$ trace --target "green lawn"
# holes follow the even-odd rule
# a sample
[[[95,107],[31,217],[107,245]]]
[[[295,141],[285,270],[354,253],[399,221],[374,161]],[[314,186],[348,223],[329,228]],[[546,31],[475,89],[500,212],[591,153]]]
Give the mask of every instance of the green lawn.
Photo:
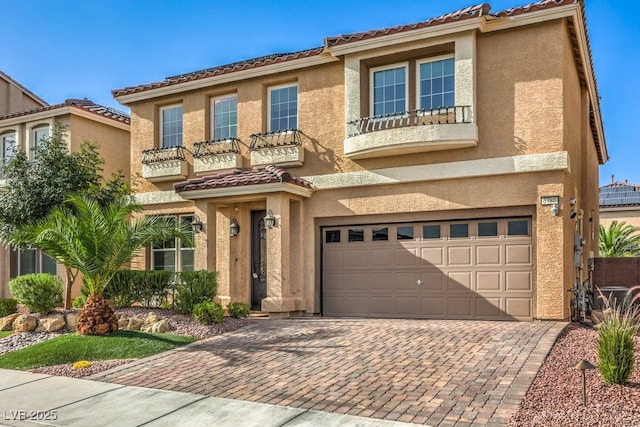
[[[4,338],[14,333],[11,331],[0,331],[0,339],[3,338]]]
[[[70,333],[0,356],[0,368],[24,370],[45,366],[72,363],[82,360],[132,359],[145,357],[162,352],[196,341],[196,338],[169,334],[155,334],[124,330],[105,336],[84,336]]]

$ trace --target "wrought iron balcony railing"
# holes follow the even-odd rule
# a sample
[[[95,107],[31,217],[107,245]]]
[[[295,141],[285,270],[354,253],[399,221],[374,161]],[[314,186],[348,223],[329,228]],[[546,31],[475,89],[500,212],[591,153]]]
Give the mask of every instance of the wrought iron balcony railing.
[[[219,155],[219,154],[240,153],[240,141],[236,138],[230,138],[228,139],[221,139],[194,143],[194,150],[193,157],[198,158]]]
[[[186,149],[181,146],[174,146],[172,147],[164,147],[160,148],[146,149],[142,151],[142,157],[141,162],[144,164],[149,164],[180,160],[178,161],[185,161],[185,153]]]
[[[363,118],[347,122],[348,127],[347,131],[349,137],[353,137],[359,135],[383,130],[417,126],[464,123],[471,123],[471,106],[453,106],[430,109],[422,109],[368,117]]]
[[[281,131],[252,134],[251,137],[250,149],[252,150],[264,148],[268,148],[288,146],[301,146],[303,142],[302,137],[303,133],[297,129],[290,129]]]

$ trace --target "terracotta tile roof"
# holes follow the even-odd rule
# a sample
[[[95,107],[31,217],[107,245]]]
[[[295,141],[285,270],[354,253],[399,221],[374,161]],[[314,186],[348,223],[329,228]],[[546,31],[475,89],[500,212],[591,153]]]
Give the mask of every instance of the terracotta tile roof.
[[[3,120],[18,117],[27,116],[33,114],[57,109],[67,107],[77,108],[86,111],[114,120],[126,124],[130,124],[130,116],[124,112],[108,107],[97,104],[85,98],[86,99],[68,99],[63,103],[45,106],[8,114],[0,116],[0,120]]]
[[[318,55],[322,53],[323,47],[314,48],[292,53],[273,54],[219,66],[202,70],[165,78],[164,81],[117,89],[112,90],[112,95],[115,97],[173,85],[177,84],[240,71],[248,69],[252,69],[274,64]]]
[[[489,13],[490,7],[489,3],[482,3],[452,12],[441,16],[417,23],[397,26],[375,30],[368,31],[330,37],[325,38],[325,45],[329,47],[372,38],[433,26],[482,16]]]
[[[237,169],[232,171],[204,177],[191,179],[186,181],[174,184],[174,190],[178,193],[189,191],[208,189],[224,188],[273,183],[288,183],[297,185],[304,188],[312,188],[311,183],[301,178],[292,175],[282,168],[270,165],[258,170],[243,170]]]
[[[543,0],[523,6],[506,9],[502,11],[497,12],[491,15],[498,17],[503,17],[514,16],[519,15],[525,13],[534,12],[545,9],[549,9],[554,7],[563,6],[569,4],[573,4],[577,2],[577,0]]]

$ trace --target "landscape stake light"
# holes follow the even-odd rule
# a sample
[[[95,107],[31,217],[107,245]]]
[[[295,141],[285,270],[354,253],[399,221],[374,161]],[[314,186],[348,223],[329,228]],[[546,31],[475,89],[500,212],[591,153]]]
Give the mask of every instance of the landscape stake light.
[[[582,374],[582,378],[583,400],[583,404],[586,408],[587,403],[586,384],[586,370],[591,370],[597,368],[588,361],[583,359],[574,366],[574,368],[580,370]]]

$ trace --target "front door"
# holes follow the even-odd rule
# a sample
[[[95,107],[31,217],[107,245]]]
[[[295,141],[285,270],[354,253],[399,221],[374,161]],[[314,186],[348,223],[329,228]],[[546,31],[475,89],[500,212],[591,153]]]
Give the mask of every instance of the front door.
[[[266,298],[267,294],[266,271],[267,271],[266,260],[266,230],[264,224],[264,217],[267,211],[261,210],[251,212],[252,225],[251,232],[251,276],[252,280],[251,295],[251,305],[253,310],[261,310],[261,300]]]

